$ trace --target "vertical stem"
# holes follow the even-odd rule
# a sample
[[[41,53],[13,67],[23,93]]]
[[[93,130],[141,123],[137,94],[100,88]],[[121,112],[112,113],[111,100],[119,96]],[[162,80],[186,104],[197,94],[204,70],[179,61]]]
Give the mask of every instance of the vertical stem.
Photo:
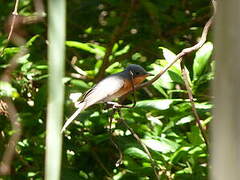
[[[216,20],[215,33],[215,45],[216,49],[215,53],[216,65],[216,77],[213,86],[215,108],[214,109],[214,117],[211,130],[212,134],[211,141],[212,141],[211,148],[211,175],[210,179],[215,180],[237,180],[240,176],[240,146],[239,142],[240,136],[240,97],[239,95],[240,83],[239,79],[240,75],[240,66],[239,55],[240,39],[239,35],[240,29],[240,24],[239,20],[240,14],[239,10],[240,8],[240,1],[236,0],[231,0],[227,1],[219,1],[219,7]]]
[[[65,4],[65,0],[48,0],[48,38],[49,42],[48,53],[49,76],[48,83],[48,107],[47,122],[46,145],[45,170],[45,180],[59,180],[60,178],[61,161],[62,143],[62,139],[60,131],[61,130],[63,114],[64,92],[64,86],[62,81],[64,74],[65,44],[64,46],[65,38],[65,10],[66,6]]]
[[[201,122],[201,121],[196,109],[193,97],[192,90],[188,81],[188,76],[185,70],[184,61],[182,61],[181,64],[181,69],[183,77],[183,78],[186,88],[190,102],[193,114],[194,114],[196,121],[197,124],[200,130],[202,136],[205,142],[207,149],[209,144],[208,139],[206,133],[203,128]]]

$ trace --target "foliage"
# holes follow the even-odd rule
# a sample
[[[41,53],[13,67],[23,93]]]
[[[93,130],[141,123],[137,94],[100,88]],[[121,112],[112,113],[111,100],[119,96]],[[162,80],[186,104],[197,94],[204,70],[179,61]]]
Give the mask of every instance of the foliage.
[[[65,87],[65,118],[69,117],[74,111],[72,99],[89,89],[95,82],[95,77],[98,77],[104,60],[108,59],[109,63],[104,76],[115,73],[120,71],[130,63],[139,64],[150,72],[156,74],[169,62],[174,58],[176,53],[186,47],[192,46],[196,42],[209,15],[210,9],[208,1],[146,0],[131,1],[79,0],[77,1],[67,1],[67,38],[66,45],[67,49]],[[161,169],[161,179],[208,179],[208,150],[193,115],[180,69],[180,63],[176,63],[161,78],[145,89],[141,89],[135,92],[137,103],[135,108],[121,110],[124,119],[149,149],[152,156]],[[114,141],[119,147],[123,155],[123,163],[117,167],[116,163],[119,158],[119,152],[111,142],[109,132],[109,112],[100,105],[95,105],[79,115],[76,121],[70,125],[64,134],[62,162],[62,179],[106,179],[111,176],[113,180],[124,179],[154,179],[155,177],[149,157],[141,146],[121,121],[113,121],[112,126],[114,131],[112,136]],[[11,75],[11,83],[0,82],[0,98],[9,97],[13,99],[19,115],[23,130],[21,139],[18,143],[11,173],[6,179],[43,179],[44,169],[45,134],[48,67],[47,64],[46,22],[22,26],[23,35],[27,42],[28,53],[19,59],[18,66]],[[195,100],[197,111],[202,121],[203,127],[207,130],[212,117],[211,113],[212,105],[210,101],[209,84],[214,76],[214,62],[211,57],[213,46],[209,40],[201,49],[184,59],[184,61]],[[5,115],[0,113],[1,132],[0,141],[0,157],[3,157],[4,147],[12,133],[10,123]],[[1,75],[8,66],[11,58],[21,49],[10,42],[4,50],[0,58],[0,69]],[[3,25],[14,8],[14,2],[12,1],[0,6],[0,20]],[[19,14],[23,16],[33,15],[34,8],[31,0],[20,1]],[[0,34],[0,50],[2,51],[7,41],[7,35],[2,27]],[[75,65],[81,68],[81,74],[77,73],[72,66],[72,59],[76,60]],[[133,97],[129,96],[122,102],[129,105]],[[115,113],[114,120],[118,120],[119,116]]]

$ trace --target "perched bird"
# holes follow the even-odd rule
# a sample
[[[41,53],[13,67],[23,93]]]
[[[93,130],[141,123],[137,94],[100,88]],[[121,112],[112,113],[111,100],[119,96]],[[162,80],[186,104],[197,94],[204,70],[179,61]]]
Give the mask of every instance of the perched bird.
[[[97,103],[102,103],[111,101],[116,98],[118,98],[126,94],[132,90],[133,90],[133,85],[135,86],[134,87],[144,81],[147,76],[151,75],[151,73],[148,73],[145,69],[138,65],[134,64],[129,64],[124,71],[111,75],[102,80],[86,92],[83,97],[81,101],[80,100],[76,106],[78,108],[74,114],[66,121],[61,131],[62,133],[70,123],[76,118],[78,114],[87,108]]]

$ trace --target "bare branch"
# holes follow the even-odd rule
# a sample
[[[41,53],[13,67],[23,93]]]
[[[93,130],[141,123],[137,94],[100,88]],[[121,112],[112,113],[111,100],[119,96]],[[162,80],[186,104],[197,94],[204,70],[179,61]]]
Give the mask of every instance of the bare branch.
[[[196,123],[197,123],[201,133],[204,139],[206,145],[208,148],[209,143],[208,142],[207,136],[202,126],[200,118],[196,110],[196,109],[193,97],[192,91],[189,83],[188,80],[187,74],[185,70],[185,65],[184,67],[183,60],[181,64],[181,69],[183,77],[183,78],[187,91],[191,105],[193,113],[196,119]]]
[[[0,110],[6,110],[5,114],[9,117],[11,123],[13,134],[10,138],[10,139],[7,145],[1,162],[0,163],[0,175],[6,175],[10,174],[12,160],[13,160],[16,150],[15,149],[18,142],[21,136],[22,128],[21,130],[21,125],[18,121],[18,114],[13,102],[11,98],[6,98],[1,101],[0,102]],[[8,43],[11,40],[13,40],[13,43],[20,47],[20,51],[10,60],[9,65],[5,70],[0,78],[1,81],[9,82],[9,84],[11,80],[11,76],[12,72],[17,68],[19,58],[25,55],[28,51],[28,50],[24,45],[26,42],[24,38],[19,35],[15,33],[15,28],[23,23],[23,21],[18,22],[16,21],[19,21],[18,17],[18,10],[19,0],[16,0],[15,3],[14,10],[12,13],[12,19],[10,19],[10,29],[7,40]],[[1,56],[8,44],[6,44],[2,50],[0,54]],[[5,105],[4,107],[2,106]]]
[[[101,168],[105,171],[108,176],[112,178],[112,175],[111,174],[105,166],[103,162],[102,162],[100,158],[97,154],[93,148],[91,151],[91,152],[93,156],[99,164]]]
[[[110,115],[110,113],[108,110],[109,116],[109,131],[108,131],[110,135],[110,138],[111,142],[117,150],[119,154],[119,158],[115,164],[117,167],[121,164],[122,164],[123,156],[122,152],[117,143],[114,142],[112,134],[113,132],[112,126],[112,122],[114,118],[113,116],[114,116],[116,109],[113,109],[113,111]]]
[[[119,37],[125,30],[126,29],[129,22],[129,19],[132,14],[132,13],[135,8],[136,4],[136,0],[131,0],[131,5],[128,11],[125,16],[122,24],[116,27],[113,33],[112,34],[110,42],[107,47],[106,50],[105,56],[103,58],[103,64],[102,64],[98,73],[96,76],[96,82],[100,81],[103,77],[105,72],[105,70],[111,63],[109,59],[109,58],[112,53],[112,49],[114,45],[114,44],[119,38]]]
[[[13,31],[16,19],[16,16],[18,16],[18,11],[17,13],[19,2],[19,0],[16,0],[14,10],[12,14],[13,15],[13,19],[11,25],[9,34],[7,40],[9,41],[11,38]]]
[[[5,151],[3,155],[3,158],[0,164],[0,175],[5,175],[10,174],[11,164],[12,161],[15,153],[15,148],[21,136],[21,125],[18,121],[18,117],[16,109],[14,105],[10,99],[6,99],[5,101],[8,107],[7,110],[8,110],[9,118],[11,122],[12,129],[14,133],[11,137],[6,147]]]
[[[147,154],[151,162],[155,175],[157,179],[158,180],[160,180],[159,173],[159,171],[160,167],[159,169],[158,165],[152,157],[148,149],[144,143],[143,143],[139,137],[134,131],[126,122],[123,118],[121,113],[119,108],[118,110],[117,108],[118,112],[118,113],[120,117],[120,119],[127,128],[131,133],[133,136],[143,148],[144,150]]]
[[[153,83],[159,78],[174,64],[179,60],[185,56],[197,50],[203,46],[203,45],[206,41],[207,36],[210,28],[213,23],[214,18],[215,16],[217,3],[216,0],[212,0],[213,7],[214,11],[212,16],[207,22],[205,25],[199,42],[193,46],[188,48],[183,49],[180,53],[176,55],[175,59],[170,63],[166,65],[162,71],[157,74],[154,78],[144,83],[143,83],[136,87],[136,89],[137,89],[151,85]]]

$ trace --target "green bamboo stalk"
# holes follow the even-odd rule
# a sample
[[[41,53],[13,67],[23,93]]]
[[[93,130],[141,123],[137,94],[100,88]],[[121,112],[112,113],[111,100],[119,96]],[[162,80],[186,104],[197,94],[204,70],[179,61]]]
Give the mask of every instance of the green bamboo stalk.
[[[48,0],[48,40],[49,44],[48,49],[48,62],[49,68],[48,91],[48,106],[47,121],[46,144],[45,169],[45,180],[59,180],[60,178],[62,145],[62,139],[60,131],[62,126],[63,113],[64,93],[64,85],[62,80],[64,75],[64,71],[65,47],[64,43],[65,41],[65,9],[66,7],[65,0]]]

